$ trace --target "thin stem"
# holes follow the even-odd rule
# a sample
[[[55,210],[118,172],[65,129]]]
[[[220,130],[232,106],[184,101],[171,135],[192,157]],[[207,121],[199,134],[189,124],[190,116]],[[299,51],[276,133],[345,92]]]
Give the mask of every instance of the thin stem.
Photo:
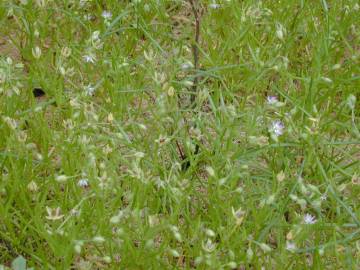
[[[195,20],[195,39],[193,44],[192,47],[193,54],[194,70],[197,71],[199,66],[199,50],[198,46],[200,39],[200,16],[194,0],[189,0]],[[195,100],[198,84],[198,76],[194,76],[193,84],[192,88],[191,103],[193,104]]]

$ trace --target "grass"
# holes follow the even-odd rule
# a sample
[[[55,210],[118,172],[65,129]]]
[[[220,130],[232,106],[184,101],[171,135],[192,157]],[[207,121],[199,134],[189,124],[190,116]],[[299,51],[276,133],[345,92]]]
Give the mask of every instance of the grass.
[[[359,99],[360,89],[360,5],[356,0],[282,1],[143,1],[3,0],[0,6],[0,263],[9,268],[13,259],[24,257],[28,266],[37,269],[356,269],[360,263],[360,165]],[[196,33],[194,10],[200,20],[198,39]]]

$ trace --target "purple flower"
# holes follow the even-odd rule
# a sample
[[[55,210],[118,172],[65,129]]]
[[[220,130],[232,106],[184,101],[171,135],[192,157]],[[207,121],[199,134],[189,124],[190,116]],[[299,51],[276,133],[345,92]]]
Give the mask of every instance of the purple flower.
[[[107,20],[111,19],[112,17],[112,13],[109,11],[103,11],[102,13],[102,17]]]
[[[313,215],[309,214],[305,214],[304,217],[304,223],[307,224],[315,224],[317,221],[315,217]]]
[[[93,65],[96,61],[96,57],[94,55],[90,54],[86,55],[84,55],[83,58],[86,63],[93,63]]]
[[[267,102],[269,105],[273,105],[277,103],[278,102],[278,98],[275,96],[267,96]]]
[[[278,120],[274,120],[276,121],[273,121],[270,128],[270,133],[271,131],[274,135],[279,136],[283,134],[284,132],[285,125],[284,125],[282,121]]]

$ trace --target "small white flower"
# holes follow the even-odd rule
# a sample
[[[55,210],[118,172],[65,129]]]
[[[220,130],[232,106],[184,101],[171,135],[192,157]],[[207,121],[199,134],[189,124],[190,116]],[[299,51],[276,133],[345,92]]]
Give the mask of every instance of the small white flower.
[[[317,221],[315,217],[310,214],[305,214],[304,217],[304,223],[307,224],[315,224]]]
[[[214,177],[216,174],[214,170],[211,166],[207,166],[205,169],[209,175],[209,176]]]
[[[180,233],[178,232],[173,232],[174,236],[174,237],[178,242],[182,242],[182,237]]]
[[[110,20],[112,17],[112,13],[109,11],[105,11],[107,10],[103,11],[101,16],[106,20]]]
[[[353,95],[351,93],[348,97],[346,102],[350,109],[353,110],[355,109],[356,99],[357,98]]]
[[[220,4],[213,2],[215,3],[211,3],[209,6],[209,8],[214,9],[219,9],[221,7]]]
[[[210,229],[206,229],[205,232],[207,236],[211,237],[215,237],[216,235],[214,231]]]
[[[91,40],[94,42],[100,39],[100,34],[101,32],[97,30],[98,31],[94,31],[91,36]]]
[[[180,255],[178,251],[174,249],[170,249],[169,251],[172,256],[177,258],[181,256]]]
[[[325,193],[321,195],[320,200],[323,201],[327,200],[327,194]]]
[[[86,54],[88,55],[84,55],[83,58],[86,63],[93,63],[93,65],[96,61],[96,59],[95,55],[91,54]]]
[[[101,243],[105,242],[105,238],[101,236],[97,236],[93,237],[92,241],[96,243]]]
[[[208,240],[204,243],[202,245],[203,250],[209,253],[213,252],[216,248],[216,243],[214,243],[210,240],[212,239],[206,239]]]
[[[267,103],[270,105],[276,104],[278,102],[278,98],[275,96],[267,96]]]
[[[246,255],[248,261],[251,261],[253,257],[254,253],[250,246],[249,247],[247,250]]]
[[[31,192],[36,192],[38,191],[38,187],[36,183],[37,182],[31,181],[27,186],[28,190]]]
[[[274,135],[278,136],[281,136],[284,132],[284,128],[285,128],[284,124],[279,120],[274,120],[276,121],[273,121],[270,128],[270,133],[271,131]]]
[[[272,248],[268,245],[264,243],[259,243],[259,247],[266,253],[267,253],[272,251]]]
[[[121,216],[119,215],[117,215],[110,218],[110,223],[115,224],[119,223],[121,220]]]
[[[76,217],[80,216],[81,212],[81,211],[74,208],[74,210],[73,208],[70,212],[71,215]]]
[[[329,84],[333,82],[331,78],[325,77],[321,77],[321,78],[324,82],[329,83]]]
[[[85,20],[89,21],[93,19],[95,17],[91,14],[85,14],[84,17]]]
[[[60,207],[58,207],[54,209],[50,208],[51,207],[46,206],[46,210],[48,215],[47,214],[46,219],[53,221],[62,219],[65,216],[61,214],[61,210]]]
[[[182,70],[188,70],[192,68],[193,67],[192,63],[188,62],[186,62],[182,64],[181,67]]]
[[[286,246],[286,250],[290,251],[291,252],[295,251],[296,249],[296,244],[292,242],[288,241],[287,240]]]
[[[145,157],[145,153],[141,152],[135,152],[134,155],[135,157],[140,159],[144,157]]]
[[[276,35],[281,41],[283,39],[283,35],[282,28],[281,30],[280,28],[276,30]]]
[[[93,87],[93,86],[89,84],[89,85],[85,87],[85,93],[90,96],[91,96],[93,95],[95,91],[95,87]]]
[[[59,175],[55,177],[55,180],[58,182],[62,183],[67,181],[68,179],[69,178],[65,175]]]
[[[88,187],[89,185],[88,179],[84,178],[82,180],[81,178],[78,182],[78,186],[84,188]]]

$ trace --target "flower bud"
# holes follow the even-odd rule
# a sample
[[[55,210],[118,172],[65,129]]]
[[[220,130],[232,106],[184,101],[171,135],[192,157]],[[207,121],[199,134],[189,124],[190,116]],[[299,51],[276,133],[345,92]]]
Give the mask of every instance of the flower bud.
[[[37,46],[36,47],[32,49],[32,54],[34,58],[38,59],[40,58],[42,53],[40,48]]]

